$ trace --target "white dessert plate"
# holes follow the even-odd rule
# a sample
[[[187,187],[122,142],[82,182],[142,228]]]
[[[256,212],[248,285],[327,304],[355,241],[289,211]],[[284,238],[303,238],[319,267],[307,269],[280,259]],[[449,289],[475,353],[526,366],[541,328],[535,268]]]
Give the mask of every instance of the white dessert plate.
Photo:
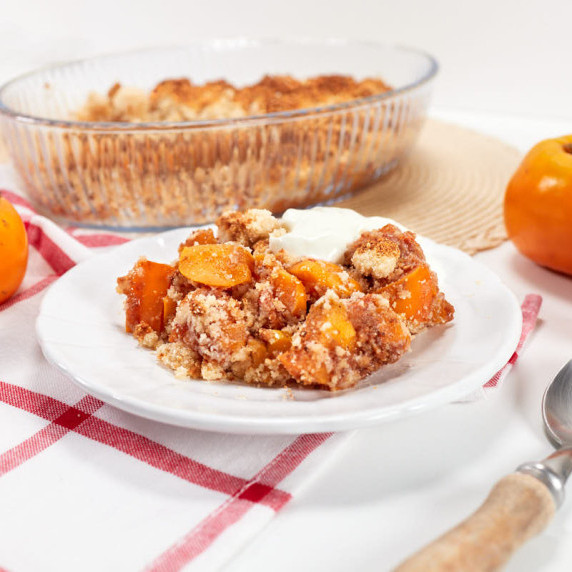
[[[157,362],[154,352],[143,348],[124,329],[123,297],[115,292],[116,278],[126,273],[141,255],[162,263],[175,259],[178,244],[188,236],[189,229],[177,229],[151,237],[141,238],[89,259],[69,271],[50,288],[43,301],[37,323],[37,334],[46,358],[89,393],[114,406],[140,416],[175,425],[205,430],[249,434],[300,433],[342,431],[393,420],[445,404],[463,397],[482,386],[508,361],[517,345],[521,330],[521,311],[514,296],[494,273],[462,252],[424,239],[419,239],[447,297],[456,309],[455,320],[446,326],[439,326],[416,337],[409,353],[396,364],[384,367],[353,389],[334,393],[320,390],[255,387],[237,383],[180,380]]]

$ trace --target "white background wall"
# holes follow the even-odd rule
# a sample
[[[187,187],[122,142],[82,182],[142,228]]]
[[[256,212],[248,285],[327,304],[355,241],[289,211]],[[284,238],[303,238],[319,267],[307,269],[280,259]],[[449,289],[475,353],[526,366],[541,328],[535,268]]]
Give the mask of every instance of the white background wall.
[[[483,0],[468,2],[461,0],[268,0],[91,0],[0,0],[0,81],[46,63],[132,47],[181,43],[195,38],[236,36],[267,37],[280,36],[349,37],[412,45],[422,48],[436,56],[442,67],[435,94],[434,105],[439,108],[513,114],[537,118],[572,118],[572,33],[572,0]]]

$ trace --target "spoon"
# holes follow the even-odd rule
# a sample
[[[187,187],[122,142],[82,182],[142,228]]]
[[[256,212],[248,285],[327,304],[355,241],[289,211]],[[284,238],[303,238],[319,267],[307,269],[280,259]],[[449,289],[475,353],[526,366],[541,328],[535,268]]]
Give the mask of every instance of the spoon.
[[[548,387],[542,400],[542,412],[547,436],[558,449],[543,461],[526,463],[519,466],[515,472],[501,479],[493,488],[482,506],[464,521],[399,565],[393,572],[491,572],[501,569],[519,546],[545,528],[564,499],[564,488],[567,478],[572,472],[572,359],[561,370]]]

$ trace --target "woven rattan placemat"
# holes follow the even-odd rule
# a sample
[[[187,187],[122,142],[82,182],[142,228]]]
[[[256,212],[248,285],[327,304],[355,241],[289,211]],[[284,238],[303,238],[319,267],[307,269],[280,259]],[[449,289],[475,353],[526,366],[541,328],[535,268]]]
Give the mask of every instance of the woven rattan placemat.
[[[340,202],[336,206],[350,207],[365,215],[378,215],[392,218],[413,230],[439,242],[459,248],[470,254],[497,246],[506,238],[503,221],[502,206],[505,188],[521,157],[517,150],[494,138],[454,125],[435,120],[428,120],[413,151],[398,167],[379,182],[350,198]]]

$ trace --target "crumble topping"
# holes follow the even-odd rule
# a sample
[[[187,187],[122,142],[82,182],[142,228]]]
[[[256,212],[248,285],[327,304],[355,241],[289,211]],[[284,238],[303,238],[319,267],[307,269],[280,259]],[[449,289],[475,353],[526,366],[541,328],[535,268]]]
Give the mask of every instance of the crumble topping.
[[[146,348],[155,349],[159,361],[181,378],[238,380],[259,385],[279,385],[296,384],[335,390],[350,388],[384,365],[395,362],[409,350],[412,337],[427,328],[453,320],[454,310],[439,290],[437,276],[430,268],[413,233],[388,224],[378,229],[364,232],[346,248],[342,265],[311,258],[292,258],[284,251],[271,252],[268,238],[274,232],[283,230],[283,224],[265,210],[224,213],[217,222],[218,233],[206,228],[195,231],[179,246],[179,260],[169,266],[141,258],[126,276],[118,278],[118,292],[126,296],[126,329]]]
[[[285,230],[284,225],[277,219],[272,214],[269,210],[259,209],[251,209],[245,212],[233,211],[229,211],[223,214],[218,218],[217,223],[219,234],[219,239],[224,242],[230,241],[234,241],[251,248],[259,242],[266,239],[277,231]]]
[[[400,257],[400,251],[397,244],[388,240],[380,239],[360,244],[355,250],[351,258],[351,263],[358,272],[365,276],[372,276],[379,279],[385,278],[394,272]]]
[[[379,78],[367,78],[359,81],[349,76],[337,75],[324,75],[301,80],[288,76],[266,75],[259,82],[239,88],[224,80],[211,81],[203,84],[195,84],[188,78],[167,79],[161,82],[150,92],[116,83],[108,90],[107,94],[91,93],[82,109],[76,113],[76,119],[83,121],[139,122],[156,121],[185,121],[240,117],[329,105],[364,98],[391,90],[389,86]]]

